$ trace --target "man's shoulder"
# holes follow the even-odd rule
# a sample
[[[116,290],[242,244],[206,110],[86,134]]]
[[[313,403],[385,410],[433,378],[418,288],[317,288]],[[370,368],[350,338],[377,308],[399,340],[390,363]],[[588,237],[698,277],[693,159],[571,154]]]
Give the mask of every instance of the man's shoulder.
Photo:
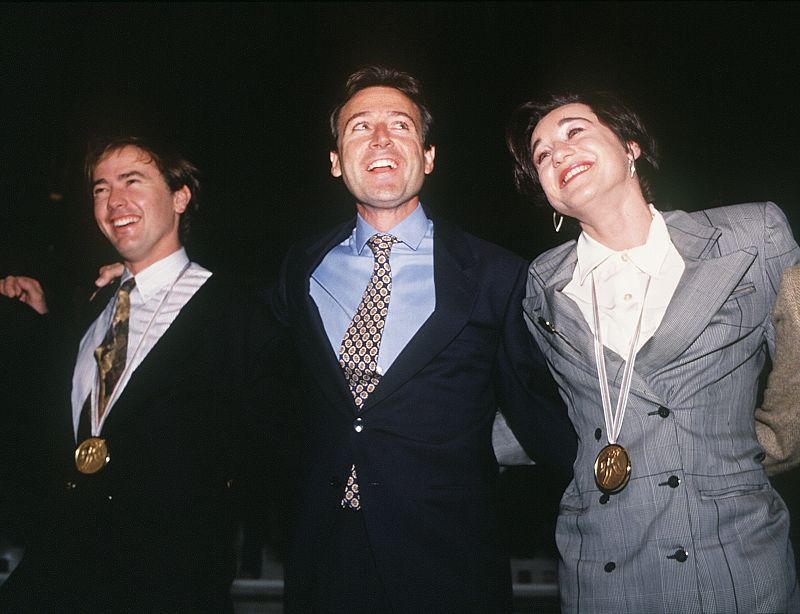
[[[510,266],[526,266],[526,262],[521,256],[508,249],[477,236],[446,220],[434,219],[434,238],[438,237],[446,247],[461,250],[466,250],[474,256],[488,262],[494,262]]]

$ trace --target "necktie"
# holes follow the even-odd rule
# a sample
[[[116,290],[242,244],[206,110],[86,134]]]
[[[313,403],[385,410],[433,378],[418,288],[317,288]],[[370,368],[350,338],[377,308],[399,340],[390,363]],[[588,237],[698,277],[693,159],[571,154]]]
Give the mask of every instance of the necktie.
[[[340,348],[340,363],[354,399],[357,410],[361,410],[369,395],[376,387],[380,379],[377,360],[391,294],[392,281],[389,257],[393,244],[399,240],[390,234],[375,234],[367,243],[374,255],[373,272],[351,323],[346,332]],[[345,508],[356,510],[360,509],[360,499],[357,480],[356,467],[352,465],[341,504]]]
[[[104,413],[113,390],[125,367],[126,363],[130,306],[130,293],[135,286],[135,279],[131,278],[122,284],[118,292],[117,302],[111,324],[101,344],[96,349],[94,353],[98,366],[99,389],[98,402],[98,422]]]

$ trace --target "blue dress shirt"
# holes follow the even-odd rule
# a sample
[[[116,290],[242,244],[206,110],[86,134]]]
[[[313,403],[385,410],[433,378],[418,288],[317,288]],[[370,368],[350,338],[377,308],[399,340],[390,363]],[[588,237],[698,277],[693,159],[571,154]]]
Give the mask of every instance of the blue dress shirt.
[[[435,291],[433,263],[433,223],[426,216],[420,205],[412,213],[388,232],[400,240],[393,246],[390,256],[392,275],[392,293],[378,358],[379,373],[385,373],[410,340],[433,312],[435,305]],[[371,249],[366,245],[369,238],[379,233],[359,215],[356,226],[350,236],[328,253],[311,276],[310,293],[318,308],[332,348],[337,359],[342,341],[356,311],[372,274],[374,258]]]

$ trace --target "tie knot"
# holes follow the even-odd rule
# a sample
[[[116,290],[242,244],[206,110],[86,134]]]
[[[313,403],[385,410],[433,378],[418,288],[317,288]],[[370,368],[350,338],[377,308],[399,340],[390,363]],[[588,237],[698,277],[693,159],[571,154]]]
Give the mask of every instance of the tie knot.
[[[398,242],[398,239],[392,235],[388,234],[376,234],[368,239],[367,243],[375,256],[377,256],[382,253],[384,254],[390,252],[394,243]]]
[[[136,284],[135,278],[131,277],[123,283],[122,283],[119,291],[128,294],[132,291]]]

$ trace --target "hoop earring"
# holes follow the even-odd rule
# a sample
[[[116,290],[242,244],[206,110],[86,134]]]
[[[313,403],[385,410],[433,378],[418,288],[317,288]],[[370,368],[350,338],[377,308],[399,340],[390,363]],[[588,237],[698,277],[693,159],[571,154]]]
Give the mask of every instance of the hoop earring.
[[[634,159],[633,158],[629,158],[629,163],[630,177],[633,178],[636,172],[635,163]]]
[[[559,232],[564,220],[563,216],[555,211],[553,211],[553,224],[555,232],[557,233]]]

